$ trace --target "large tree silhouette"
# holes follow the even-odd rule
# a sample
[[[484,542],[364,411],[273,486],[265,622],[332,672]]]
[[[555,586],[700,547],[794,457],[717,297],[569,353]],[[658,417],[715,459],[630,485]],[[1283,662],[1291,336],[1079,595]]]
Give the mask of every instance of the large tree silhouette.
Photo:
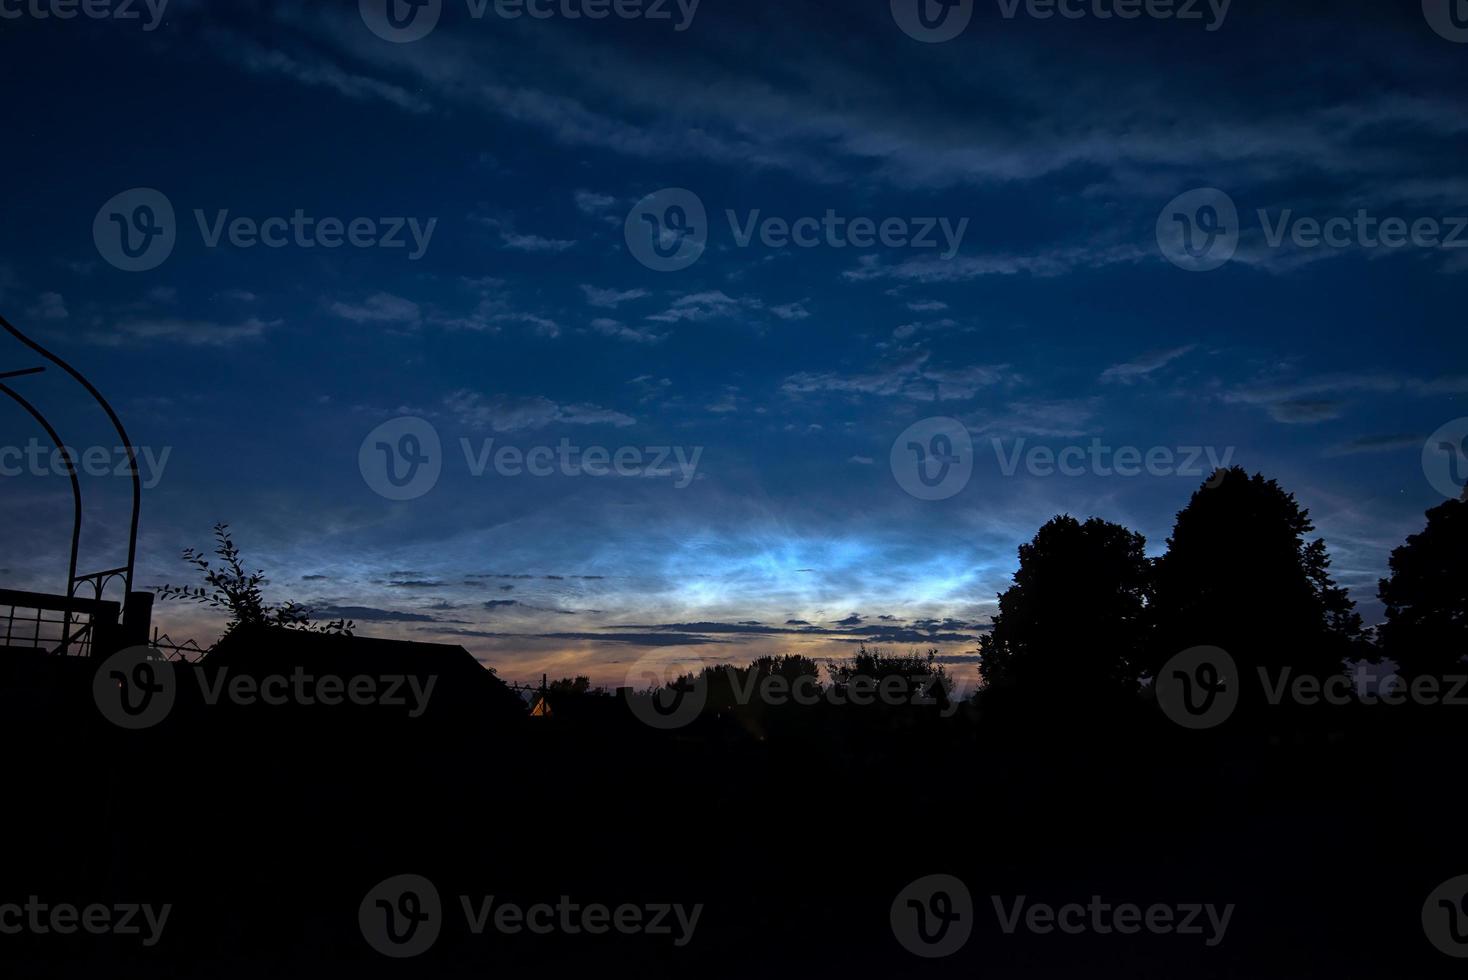
[[[740,709],[757,713],[763,710],[764,706],[754,693],[768,688],[770,678],[780,678],[784,684],[777,689],[787,694],[799,684],[804,685],[804,690],[818,690],[820,674],[819,666],[809,658],[795,654],[780,656],[763,656],[742,667],[727,664],[705,667],[701,674],[707,686],[707,703],[710,709],[719,710]]]
[[[1031,542],[1021,546],[1013,585],[1000,596],[992,632],[981,638],[981,676],[991,690],[1009,689],[1056,696],[1066,701],[1135,692],[1141,668],[1145,625],[1144,614],[1150,588],[1151,569],[1142,535],[1096,517],[1081,523],[1069,515],[1056,517],[1041,528]]]
[[[1449,501],[1426,512],[1427,524],[1423,532],[1409,536],[1405,544],[1394,550],[1390,558],[1391,577],[1380,581],[1379,595],[1384,604],[1386,619],[1379,631],[1383,652],[1396,662],[1402,673],[1409,675],[1439,675],[1461,669],[1463,657],[1468,651],[1468,492],[1463,500]]]
[[[1153,670],[1173,654],[1196,645],[1220,646],[1233,657],[1246,677],[1253,678],[1256,668],[1292,667],[1295,671],[1322,674],[1337,672],[1346,658],[1360,654],[1361,621],[1345,589],[1336,586],[1329,574],[1330,560],[1323,539],[1306,541],[1314,529],[1307,510],[1275,482],[1237,467],[1213,473],[1179,514],[1165,554],[1157,563],[1153,618],[1156,625]]]

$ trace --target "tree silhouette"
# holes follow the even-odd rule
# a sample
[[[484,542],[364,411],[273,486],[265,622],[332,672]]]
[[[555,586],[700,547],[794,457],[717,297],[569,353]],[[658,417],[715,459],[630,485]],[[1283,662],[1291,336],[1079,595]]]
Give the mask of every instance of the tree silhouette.
[[[889,691],[896,687],[900,692],[899,699],[903,701],[931,697],[946,706],[947,694],[954,688],[944,665],[937,661],[938,650],[932,648],[925,655],[914,652],[906,655],[889,652],[881,647],[867,648],[863,642],[853,657],[831,661],[826,665],[831,684],[843,693],[859,678],[864,686],[869,682],[880,684],[889,678],[902,678],[905,684],[890,682],[883,689]]]
[[[1165,555],[1157,561],[1153,614],[1156,630],[1152,670],[1183,649],[1203,645],[1219,646],[1231,655],[1247,677],[1254,677],[1256,667],[1291,667],[1300,672],[1320,675],[1338,672],[1346,658],[1363,654],[1361,621],[1345,589],[1336,586],[1329,574],[1330,559],[1323,539],[1306,542],[1314,527],[1306,510],[1274,481],[1236,467],[1213,474],[1180,511]]]
[[[1144,647],[1145,609],[1150,591],[1151,565],[1145,554],[1145,538],[1122,526],[1092,517],[1084,523],[1063,514],[1041,527],[1032,541],[1019,547],[1019,567],[1009,588],[999,596],[999,611],[993,618],[993,631],[980,639],[980,674],[990,691],[1006,689],[1058,696],[1068,703],[1137,689]]]
[[[200,552],[188,547],[182,553],[182,559],[198,570],[205,584],[199,587],[164,585],[154,588],[160,599],[189,601],[229,612],[230,618],[223,632],[227,635],[239,628],[273,627],[327,633],[351,635],[354,623],[343,619],[320,624],[311,621],[311,608],[289,601],[276,605],[265,601],[262,587],[270,583],[262,570],[246,572],[238,547],[232,541],[227,524],[219,523],[213,527],[216,544],[214,553],[221,563],[217,568]]]
[[[547,686],[547,693],[553,697],[573,697],[584,696],[592,692],[592,686],[589,678],[584,675],[577,675],[573,678],[563,678],[549,682]]]
[[[1428,511],[1426,527],[1392,552],[1389,563],[1392,575],[1380,581],[1378,594],[1386,608],[1386,619],[1379,631],[1383,651],[1407,675],[1440,675],[1462,667],[1462,659],[1468,651],[1468,492],[1462,500],[1451,500]]]

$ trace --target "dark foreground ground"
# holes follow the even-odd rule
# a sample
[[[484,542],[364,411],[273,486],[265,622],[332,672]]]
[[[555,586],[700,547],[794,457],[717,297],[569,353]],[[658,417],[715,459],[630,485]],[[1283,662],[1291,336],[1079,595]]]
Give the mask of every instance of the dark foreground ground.
[[[551,719],[497,719],[454,708],[411,721],[373,709],[207,707],[184,703],[156,728],[126,732],[102,718],[92,699],[90,662],[72,661],[59,670],[14,657],[0,667],[0,721],[6,754],[1,902],[173,906],[159,942],[145,949],[141,936],[0,934],[0,971],[9,976],[167,977],[491,976],[529,969],[544,977],[616,974],[1056,977],[1407,978],[1461,975],[1465,962],[1440,953],[1423,934],[1422,904],[1441,882],[1468,871],[1463,805],[1468,709],[1330,709],[1287,728],[1183,732],[1149,709],[1061,725],[1039,712],[966,709],[944,720],[932,709],[798,707],[713,719],[670,734],[651,730],[616,703]],[[690,941],[678,947],[675,935],[471,932],[459,896],[503,902],[704,906]],[[1202,935],[1004,932],[992,899],[1013,902],[1235,905],[1222,942]],[[440,936],[421,956],[391,959],[370,946],[358,917],[365,896],[385,878],[419,874],[433,883],[443,906]],[[922,959],[902,946],[890,922],[894,898],[914,880],[941,872],[967,885],[971,936],[952,956]]]

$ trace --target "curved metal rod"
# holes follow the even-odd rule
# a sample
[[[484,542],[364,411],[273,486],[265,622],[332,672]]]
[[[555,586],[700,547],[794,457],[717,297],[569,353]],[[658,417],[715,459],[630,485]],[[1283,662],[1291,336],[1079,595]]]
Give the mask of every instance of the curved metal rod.
[[[66,461],[74,499],[74,522],[72,534],[67,596],[71,597],[71,588],[76,576],[82,515],[82,501],[80,485],[71,452],[62,442],[59,435],[42,414],[28,401],[8,386],[0,382],[0,391],[7,395],[19,404],[40,424]]]
[[[141,485],[136,451],[120,419],[110,404],[87,379],[67,363],[22,333],[0,315],[0,326],[25,345],[66,372],[82,386],[104,410],[118,434],[128,457],[133,493],[124,589],[131,592],[135,560],[141,501]],[[77,547],[80,530],[80,498],[78,490],[78,516],[74,536],[71,572],[67,595],[71,595],[75,583]],[[72,480],[76,482],[75,469],[73,465]],[[13,397],[20,399],[15,393],[5,389]],[[29,408],[33,415],[40,418],[34,409]],[[42,420],[48,431],[53,430]]]

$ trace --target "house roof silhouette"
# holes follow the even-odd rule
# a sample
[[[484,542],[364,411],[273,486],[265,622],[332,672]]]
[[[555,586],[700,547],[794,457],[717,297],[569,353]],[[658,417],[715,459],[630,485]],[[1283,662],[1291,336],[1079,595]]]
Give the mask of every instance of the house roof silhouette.
[[[232,675],[291,675],[298,670],[317,677],[415,677],[433,681],[428,709],[429,715],[503,719],[524,718],[526,709],[520,697],[462,646],[374,637],[350,636],[271,627],[267,628],[238,628],[221,638],[197,666],[206,673],[223,670]]]
[[[253,672],[263,670],[288,672],[297,667],[317,673],[377,675],[392,674],[435,675],[444,679],[471,682],[497,679],[462,646],[382,638],[308,632],[304,630],[238,628],[220,639],[202,661],[206,666]]]

